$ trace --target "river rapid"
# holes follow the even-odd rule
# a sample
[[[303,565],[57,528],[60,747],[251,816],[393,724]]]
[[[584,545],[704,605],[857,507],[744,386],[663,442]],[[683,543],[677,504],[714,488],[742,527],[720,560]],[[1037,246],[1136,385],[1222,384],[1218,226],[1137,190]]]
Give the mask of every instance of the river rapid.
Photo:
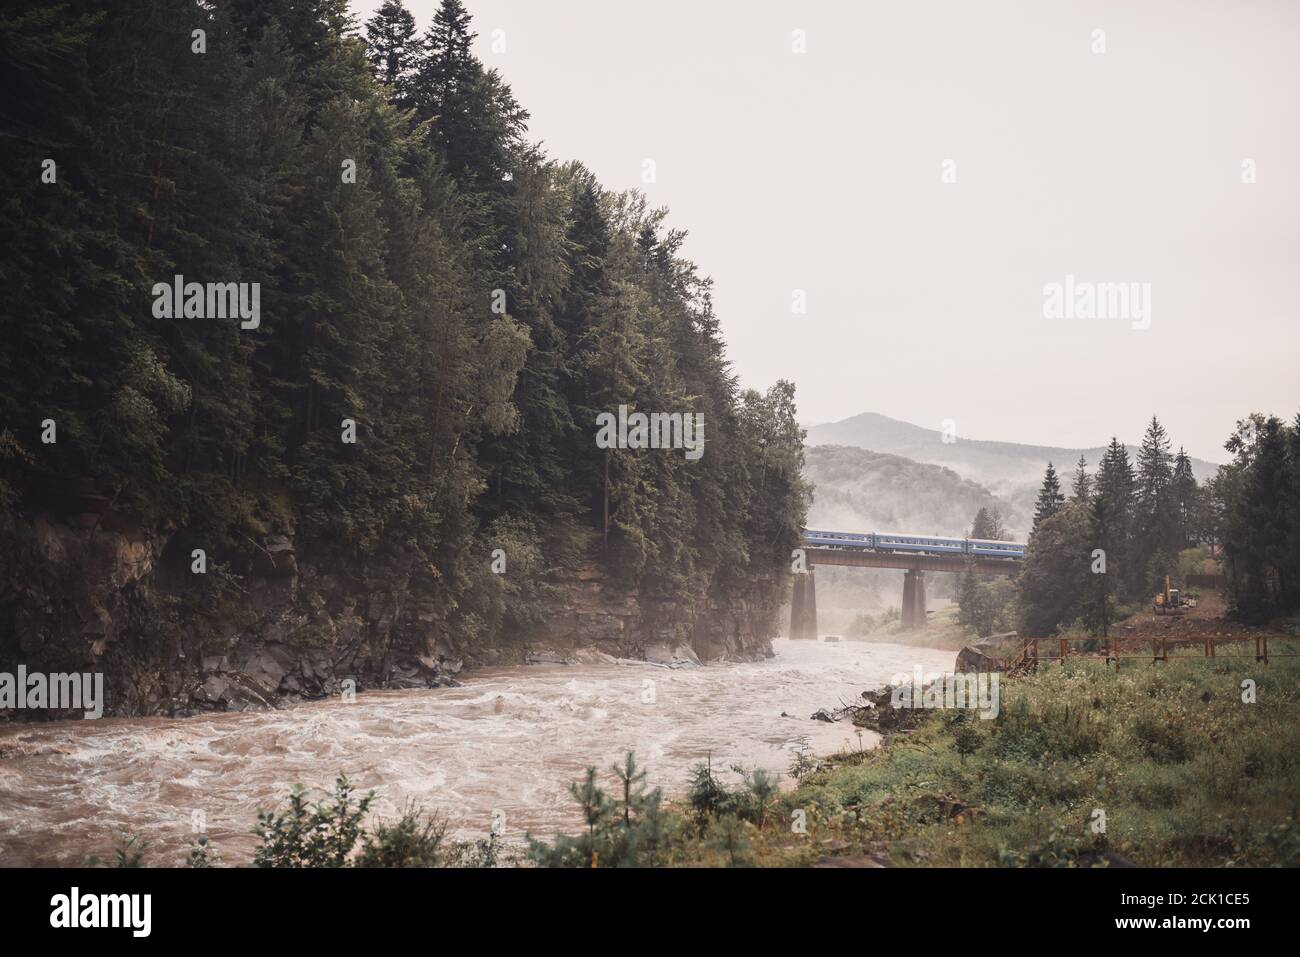
[[[360,793],[375,790],[375,814],[391,820],[412,804],[446,815],[451,833],[462,839],[486,837],[496,812],[507,844],[576,827],[578,816],[566,786],[594,763],[611,786],[607,768],[631,748],[655,785],[671,796],[683,792],[690,767],[710,755],[715,769],[738,764],[785,772],[801,735],[818,755],[877,744],[875,733],[809,719],[818,708],[833,708],[920,666],[925,672],[952,670],[953,652],[853,641],[834,643],[777,639],[772,660],[672,669],[637,662],[492,668],[469,673],[458,688],[363,692],[351,703],[336,699],[298,704],[277,711],[218,714],[186,718],[129,718],[19,725],[0,728],[0,866],[80,865],[89,853],[108,859],[123,829],[147,842],[146,864],[181,864],[191,846],[196,819],[215,843],[225,864],[248,864],[255,846],[256,811],[281,807],[292,784],[303,784],[315,799],[344,771]]]

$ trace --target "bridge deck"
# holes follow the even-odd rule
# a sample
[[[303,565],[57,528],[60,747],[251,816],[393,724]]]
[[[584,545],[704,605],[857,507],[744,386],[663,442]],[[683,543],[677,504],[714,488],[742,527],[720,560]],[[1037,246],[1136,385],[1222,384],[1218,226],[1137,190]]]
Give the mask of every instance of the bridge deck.
[[[979,574],[996,574],[1015,575],[1022,565],[1019,560],[978,557],[972,558],[962,555],[939,555],[916,553],[912,554],[853,549],[840,549],[812,547],[805,545],[804,550],[808,566],[842,566],[931,571],[961,572],[972,566]]]

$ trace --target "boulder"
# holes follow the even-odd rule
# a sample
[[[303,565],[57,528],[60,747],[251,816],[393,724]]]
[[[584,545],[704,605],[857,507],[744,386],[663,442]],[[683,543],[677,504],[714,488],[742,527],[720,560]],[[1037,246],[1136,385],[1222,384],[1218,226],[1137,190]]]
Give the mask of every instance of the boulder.
[[[984,672],[1001,671],[1003,664],[1001,658],[995,657],[976,647],[968,645],[962,648],[957,656],[954,670],[958,673]]]
[[[647,662],[674,668],[697,666],[701,664],[700,660],[692,648],[688,644],[670,645],[665,642],[657,642],[646,645],[644,653],[644,657]]]
[[[237,656],[238,670],[271,694],[277,693],[285,676],[296,668],[296,657],[286,646],[278,644],[268,644],[256,648],[245,656]]]

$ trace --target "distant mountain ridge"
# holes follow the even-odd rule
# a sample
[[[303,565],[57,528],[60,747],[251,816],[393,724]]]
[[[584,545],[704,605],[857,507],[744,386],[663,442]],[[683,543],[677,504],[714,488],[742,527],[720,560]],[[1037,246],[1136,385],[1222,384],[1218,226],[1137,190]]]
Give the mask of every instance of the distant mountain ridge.
[[[978,509],[999,507],[1008,529],[1028,524],[1029,517],[1014,504],[997,496],[987,488],[943,466],[919,462],[900,456],[848,446],[826,445],[806,449],[805,475],[815,486],[808,519],[809,527],[873,531],[904,531],[930,535],[965,536]]]
[[[1052,462],[1061,476],[1063,491],[1070,492],[1072,474],[1081,453],[1087,459],[1089,471],[1094,473],[1104,451],[1104,446],[1081,449],[962,438],[959,432],[953,442],[945,443],[941,432],[873,413],[867,412],[836,422],[820,424],[807,429],[807,446],[849,446],[906,458],[919,463],[943,466],[982,486],[1011,505],[1016,517],[1015,525],[1008,521],[1008,531],[1027,532],[1026,508],[1031,515],[1033,502],[1048,461]],[[1218,468],[1216,464],[1193,457],[1191,461],[1196,480],[1203,482],[1214,475]],[[1130,455],[1136,460],[1137,446],[1127,445]]]

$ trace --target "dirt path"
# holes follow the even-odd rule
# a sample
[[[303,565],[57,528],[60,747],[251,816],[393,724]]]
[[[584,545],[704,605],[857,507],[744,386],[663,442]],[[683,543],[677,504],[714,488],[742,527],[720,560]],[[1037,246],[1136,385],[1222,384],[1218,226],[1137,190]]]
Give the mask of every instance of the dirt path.
[[[1122,640],[1148,641],[1164,639],[1170,649],[1187,645],[1202,645],[1210,638],[1225,642],[1252,642],[1257,638],[1266,637],[1271,641],[1286,641],[1295,639],[1274,629],[1237,622],[1226,617],[1226,601],[1221,593],[1207,590],[1200,592],[1197,606],[1173,615],[1158,615],[1150,608],[1114,624],[1110,630],[1112,638]]]

